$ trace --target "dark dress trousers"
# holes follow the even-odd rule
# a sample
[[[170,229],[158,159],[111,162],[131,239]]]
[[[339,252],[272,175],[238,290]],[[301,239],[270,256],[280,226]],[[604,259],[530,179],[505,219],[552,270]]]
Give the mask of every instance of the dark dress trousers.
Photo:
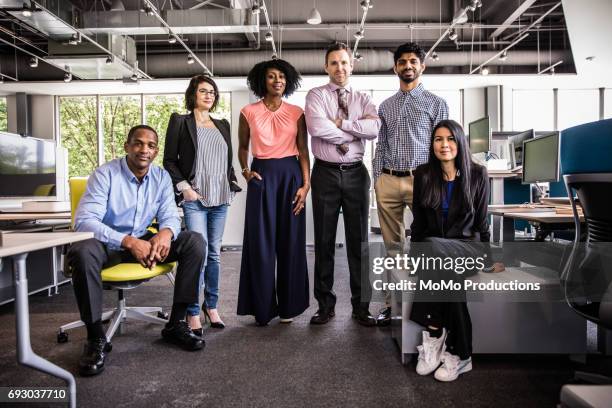
[[[315,248],[314,294],[320,309],[329,311],[335,307],[336,296],[333,290],[334,278],[334,263],[336,232],[340,210],[343,214],[346,244],[350,278],[351,304],[355,312],[368,310],[371,293],[367,271],[362,271],[362,260],[365,255],[362,243],[368,243],[368,228],[370,176],[362,162],[347,168],[334,167],[317,159],[314,164],[311,177]]]
[[[163,161],[163,166],[170,174],[175,191],[177,203],[182,201],[182,197],[176,186],[182,181],[186,180],[191,184],[195,176],[196,164],[195,160],[197,149],[197,132],[195,118],[193,113],[183,115],[175,112],[171,115],[166,133],[166,140]],[[236,178],[232,164],[233,151],[232,150],[230,126],[227,120],[224,119],[220,120],[211,118],[215,126],[220,132],[228,147],[228,162],[227,176],[231,191],[237,192],[241,191]]]
[[[464,210],[462,189],[459,180],[460,174],[456,179],[449,205],[448,214],[445,221],[441,208],[424,207],[423,199],[426,186],[424,182],[425,169],[431,164],[425,164],[418,167],[414,173],[413,222],[411,226],[411,242],[428,242],[428,256],[443,257],[459,254],[463,256],[482,256],[487,253],[487,259],[491,260],[488,244],[490,236],[487,215],[487,208],[489,200],[489,181],[486,168],[476,164],[472,164],[470,186],[473,205],[470,211]],[[421,292],[416,295],[421,301],[413,302],[410,319],[424,326],[445,327],[449,333],[446,342],[448,352],[465,359],[472,355],[472,326],[464,292],[456,293],[446,301],[440,301],[439,295]],[[461,281],[466,275],[459,275],[452,271],[428,271],[427,279]]]

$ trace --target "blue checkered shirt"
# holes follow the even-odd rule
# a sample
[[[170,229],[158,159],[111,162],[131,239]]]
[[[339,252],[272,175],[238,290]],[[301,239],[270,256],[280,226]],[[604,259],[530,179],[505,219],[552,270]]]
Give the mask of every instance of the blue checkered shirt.
[[[379,116],[382,121],[372,165],[374,181],[380,176],[383,168],[399,171],[413,170],[418,166],[428,161],[429,148],[432,130],[440,121],[448,118],[448,107],[445,100],[424,89],[423,85],[419,84],[416,88],[408,92],[399,91],[381,103],[379,110]]]

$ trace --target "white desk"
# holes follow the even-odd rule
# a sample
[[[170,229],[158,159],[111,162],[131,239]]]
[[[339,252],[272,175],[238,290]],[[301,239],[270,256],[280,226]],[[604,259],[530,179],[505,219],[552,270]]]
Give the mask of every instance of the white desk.
[[[63,379],[67,381],[70,393],[70,404],[71,408],[76,408],[76,383],[72,374],[35,354],[31,348],[29,318],[28,287],[26,268],[26,258],[29,252],[93,238],[93,233],[75,232],[58,232],[56,233],[21,233],[3,234],[0,249],[0,262],[5,258],[12,258],[14,267],[16,323],[17,357],[19,363]]]

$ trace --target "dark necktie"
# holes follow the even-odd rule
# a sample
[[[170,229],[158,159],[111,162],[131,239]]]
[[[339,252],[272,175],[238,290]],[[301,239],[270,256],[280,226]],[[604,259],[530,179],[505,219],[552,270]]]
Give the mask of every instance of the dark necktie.
[[[338,101],[340,118],[343,119],[347,119],[349,118],[348,111],[348,93],[346,89],[342,88],[337,88],[338,94]]]
[[[341,119],[349,119],[348,111],[347,90],[343,88],[337,88],[338,96],[338,107],[339,105],[338,118]],[[336,150],[342,155],[348,154],[349,148],[348,143],[336,146]]]

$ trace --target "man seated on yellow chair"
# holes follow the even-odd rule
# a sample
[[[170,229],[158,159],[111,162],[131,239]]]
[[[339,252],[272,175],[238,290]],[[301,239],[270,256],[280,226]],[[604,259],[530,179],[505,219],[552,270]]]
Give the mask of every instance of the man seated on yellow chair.
[[[88,181],[86,190],[81,199],[75,217],[75,230],[94,232],[94,239],[75,243],[68,252],[68,261],[73,273],[73,283],[81,318],[87,329],[88,339],[79,362],[79,370],[82,375],[94,375],[103,371],[106,354],[111,350],[111,344],[107,340],[101,323],[103,290],[100,270],[125,262],[135,262],[152,269],[157,263],[178,261],[173,304],[169,321],[162,331],[162,338],[187,350],[201,350],[204,346],[204,339],[193,334],[185,322],[187,305],[198,302],[198,282],[203,260],[204,242],[200,234],[188,231],[180,232],[180,221],[170,177],[164,169],[151,164],[158,153],[158,134],[149,126],[141,125],[131,128],[124,146],[126,156],[106,163],[95,170]],[[154,234],[146,230],[155,217],[159,225],[159,232]]]

